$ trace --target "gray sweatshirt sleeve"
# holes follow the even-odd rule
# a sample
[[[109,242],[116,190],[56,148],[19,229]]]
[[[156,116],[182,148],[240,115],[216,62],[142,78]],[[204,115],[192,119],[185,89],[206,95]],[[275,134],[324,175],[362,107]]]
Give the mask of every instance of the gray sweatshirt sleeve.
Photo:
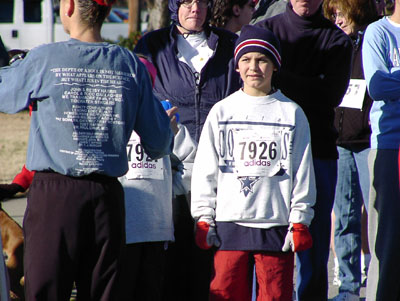
[[[192,171],[197,148],[197,144],[194,139],[192,139],[187,129],[184,125],[178,124],[179,130],[175,137],[174,142],[174,147],[173,152],[171,155],[171,163],[173,171],[173,191],[174,195],[179,195],[188,194],[190,190]]]

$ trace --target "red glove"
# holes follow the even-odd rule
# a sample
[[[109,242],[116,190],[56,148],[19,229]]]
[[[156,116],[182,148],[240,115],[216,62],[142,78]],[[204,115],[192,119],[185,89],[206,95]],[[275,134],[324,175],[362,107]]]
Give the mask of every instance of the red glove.
[[[306,250],[312,247],[312,238],[307,226],[299,223],[293,223],[289,228],[287,235],[286,235],[284,244],[281,251],[285,252],[290,251],[297,252]]]
[[[209,249],[213,246],[219,247],[220,245],[220,241],[218,237],[214,226],[212,226],[206,222],[202,221],[201,221],[196,224],[196,226],[195,241],[198,247],[202,249]]]
[[[32,183],[35,172],[36,171],[31,171],[27,169],[26,169],[25,165],[24,165],[20,173],[16,175],[13,181],[13,183],[20,185],[24,190],[23,191],[27,190],[31,184]]]

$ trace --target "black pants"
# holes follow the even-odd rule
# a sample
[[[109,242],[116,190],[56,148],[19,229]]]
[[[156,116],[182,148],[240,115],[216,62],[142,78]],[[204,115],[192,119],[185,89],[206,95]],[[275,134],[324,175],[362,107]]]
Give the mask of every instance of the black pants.
[[[121,186],[117,179],[99,175],[91,175],[80,178],[69,177],[54,173],[37,172],[34,178],[28,196],[28,202],[23,225],[25,240],[24,265],[25,269],[25,287],[27,300],[69,300],[73,283],[76,283],[78,300],[117,300],[117,284],[125,240],[124,194]]]
[[[127,300],[150,301],[161,301],[163,292],[165,272],[165,258],[166,254],[165,245],[166,242],[144,242],[142,243],[137,243],[127,244],[126,249],[126,253],[122,270],[123,270],[123,279],[121,283],[122,286],[121,291],[124,295],[118,300],[123,301]]]
[[[188,202],[185,197],[181,195],[174,199],[173,205],[175,236],[175,242],[170,245],[167,251],[165,286],[163,301],[168,301],[172,300],[177,301],[207,301],[209,296],[209,291],[213,261],[213,250],[201,250],[195,243],[194,236],[194,221],[191,215]]]

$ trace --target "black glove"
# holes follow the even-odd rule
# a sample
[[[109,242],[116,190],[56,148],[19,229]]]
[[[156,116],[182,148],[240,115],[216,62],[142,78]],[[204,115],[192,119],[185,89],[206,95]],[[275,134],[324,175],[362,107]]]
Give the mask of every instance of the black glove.
[[[13,184],[0,184],[0,200],[2,200],[6,198],[9,198],[15,195],[16,193],[25,191],[24,188],[19,185],[15,183],[11,183]]]

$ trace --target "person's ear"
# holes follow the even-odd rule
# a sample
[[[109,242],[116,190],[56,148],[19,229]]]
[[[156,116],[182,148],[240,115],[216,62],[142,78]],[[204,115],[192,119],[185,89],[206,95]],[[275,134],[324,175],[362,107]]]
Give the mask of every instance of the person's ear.
[[[241,9],[239,5],[235,4],[234,6],[233,4],[232,11],[233,16],[238,17],[240,16]]]
[[[69,17],[71,17],[74,12],[75,8],[75,4],[74,0],[67,0],[66,15]]]
[[[239,62],[237,62],[235,69],[236,72],[240,73],[239,64]]]

